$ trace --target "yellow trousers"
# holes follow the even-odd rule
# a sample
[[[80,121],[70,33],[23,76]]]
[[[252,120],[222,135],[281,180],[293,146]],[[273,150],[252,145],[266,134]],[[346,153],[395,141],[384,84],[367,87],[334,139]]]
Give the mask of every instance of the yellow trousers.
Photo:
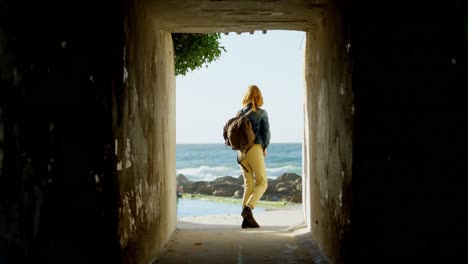
[[[239,159],[242,159],[241,163],[245,168],[245,169],[240,166],[243,173],[244,183],[244,191],[242,204],[243,208],[247,205],[254,208],[257,203],[260,199],[266,190],[268,184],[266,172],[265,162],[263,154],[263,150],[262,145],[258,144],[254,144],[247,153],[244,158],[244,154],[239,151]],[[246,168],[248,172],[245,170]]]

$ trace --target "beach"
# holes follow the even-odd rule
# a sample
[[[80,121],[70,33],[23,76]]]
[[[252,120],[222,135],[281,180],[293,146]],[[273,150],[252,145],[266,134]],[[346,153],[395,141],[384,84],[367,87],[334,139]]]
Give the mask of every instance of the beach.
[[[234,188],[230,189],[225,187],[230,183],[240,189],[241,183],[235,183],[240,174],[240,170],[235,160],[235,153],[219,144],[212,144],[190,145],[178,144],[177,161],[178,184],[190,182],[191,186],[183,185],[190,193],[184,193],[178,202],[178,212],[176,230],[160,257],[151,263],[326,263],[330,262],[311,238],[312,236],[305,224],[302,203],[290,202],[297,199],[284,200],[278,193],[300,192],[296,196],[301,196],[300,177],[302,170],[302,155],[300,142],[292,144],[273,144],[266,159],[267,172],[269,181],[278,198],[264,196],[264,200],[260,200],[253,212],[255,218],[261,228],[241,228],[242,219],[241,212],[241,200],[239,195],[229,193],[226,197],[201,194],[218,194],[220,190],[215,188],[218,184],[223,186],[231,192]],[[280,180],[288,180],[288,185]]]
[[[253,210],[254,216],[257,221],[262,227],[280,229],[285,231],[297,229],[304,225],[304,218],[301,204],[292,206],[286,206],[275,208],[266,208],[260,212]],[[192,216],[186,216],[178,217],[177,227],[180,229],[195,229],[202,228],[206,229],[219,228],[238,228],[242,222],[242,218],[240,214],[241,210],[239,204],[239,209],[237,213],[232,213],[212,215]]]
[[[305,226],[301,205],[274,208],[269,208],[259,214],[254,211],[254,215],[261,228],[254,228],[242,229],[240,225],[242,221],[240,214],[234,214],[179,217],[177,224],[177,230],[159,258],[155,259],[152,263],[257,263],[318,263],[327,264],[331,263],[312,239],[310,234]]]

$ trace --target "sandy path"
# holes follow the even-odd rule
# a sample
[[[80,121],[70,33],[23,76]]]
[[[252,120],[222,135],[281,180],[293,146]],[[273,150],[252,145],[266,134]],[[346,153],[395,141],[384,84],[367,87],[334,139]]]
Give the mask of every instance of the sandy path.
[[[241,215],[222,215],[195,217],[181,217],[178,222],[175,237],[169,244],[164,255],[153,263],[329,263],[312,239],[310,233],[305,232],[302,210],[301,206],[282,209],[276,209],[258,213],[254,212],[254,216],[261,227],[257,229],[240,229],[242,219]]]

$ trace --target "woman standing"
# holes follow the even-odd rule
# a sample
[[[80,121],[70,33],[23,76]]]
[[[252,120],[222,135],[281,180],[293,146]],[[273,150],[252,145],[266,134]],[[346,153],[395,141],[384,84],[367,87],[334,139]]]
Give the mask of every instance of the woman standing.
[[[243,108],[238,114],[244,114],[252,110],[248,116],[247,116],[251,122],[255,137],[254,145],[244,152],[239,151],[238,154],[243,174],[244,184],[244,191],[242,205],[243,210],[241,214],[243,218],[242,228],[256,228],[260,227],[254,218],[252,211],[266,190],[268,182],[266,173],[265,160],[267,153],[267,148],[269,144],[271,135],[270,135],[268,116],[266,110],[260,108],[263,104],[263,98],[260,89],[255,85],[249,85],[242,102]]]

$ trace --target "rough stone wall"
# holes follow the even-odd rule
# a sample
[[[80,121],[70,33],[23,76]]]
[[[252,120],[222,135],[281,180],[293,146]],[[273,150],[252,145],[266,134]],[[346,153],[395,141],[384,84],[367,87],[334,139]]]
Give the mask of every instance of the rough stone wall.
[[[153,257],[157,256],[175,230],[176,218],[175,151],[175,83],[173,59],[173,47],[170,33],[159,31],[146,12],[144,2],[135,1],[129,8],[126,29],[125,63],[124,78],[125,85],[123,90],[117,94],[115,105],[118,110],[118,117],[113,124],[116,131],[116,152],[120,199],[119,212],[119,227],[120,243],[124,255],[122,260],[126,263],[148,263]]]
[[[307,39],[305,60],[306,66],[305,115],[304,165],[304,200],[306,220],[314,238],[334,263],[342,263],[345,253],[344,242],[348,237],[351,222],[350,215],[352,202],[351,187],[353,124],[353,95],[351,87],[351,75],[348,32],[341,11],[337,5],[330,5],[319,21],[316,30],[307,32]]]
[[[208,0],[204,1],[194,0],[174,0],[170,1],[162,0],[149,0],[150,4],[148,9],[155,18],[159,26],[166,30],[176,32],[206,33],[215,32],[246,32],[258,30],[272,30],[276,29],[287,30],[306,30],[315,26],[317,17],[325,10],[328,4],[329,0]]]
[[[112,91],[122,83],[123,18],[121,6],[110,1],[97,2],[92,1],[68,2],[56,1],[0,0],[0,263],[26,263],[30,262],[51,263],[117,263],[120,250],[117,233],[117,211],[112,119]]]

